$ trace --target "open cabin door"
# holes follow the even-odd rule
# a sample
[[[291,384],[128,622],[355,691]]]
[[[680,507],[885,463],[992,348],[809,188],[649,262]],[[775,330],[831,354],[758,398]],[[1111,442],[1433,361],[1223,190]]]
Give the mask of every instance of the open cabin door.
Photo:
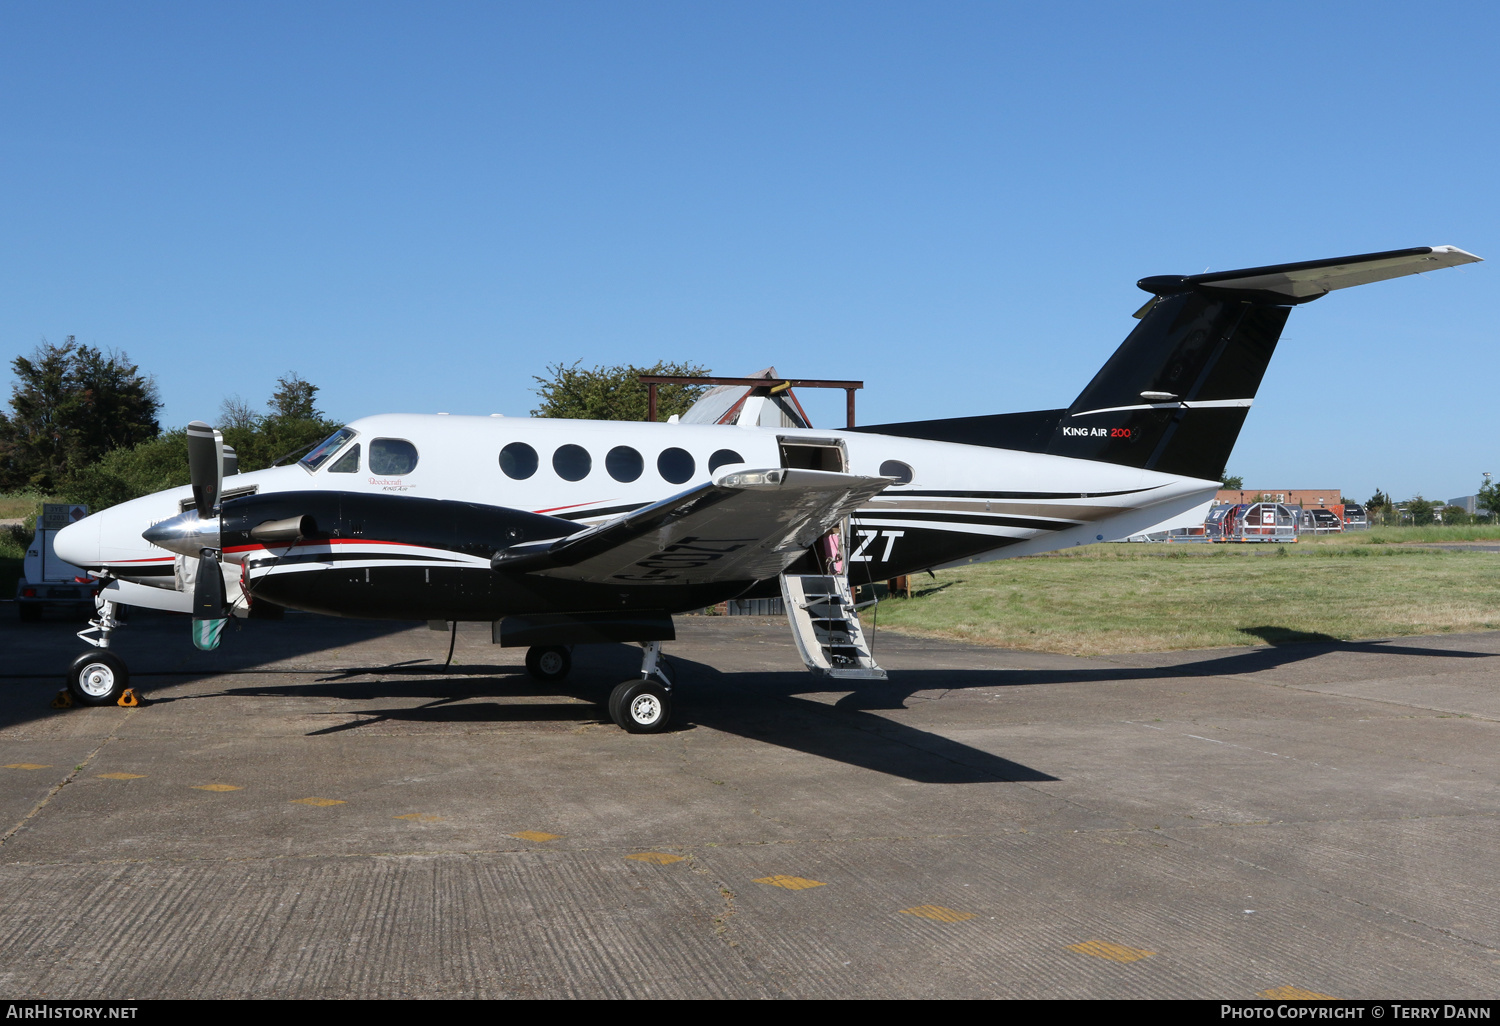
[[[886,672],[874,663],[854,607],[853,594],[847,576],[848,517],[837,528],[816,542],[808,560],[799,560],[798,566],[816,571],[809,573],[783,573],[780,578],[783,603],[798,650],[807,668],[818,676],[853,679],[886,679]],[[779,437],[782,468],[848,473],[847,449],[841,439]]]

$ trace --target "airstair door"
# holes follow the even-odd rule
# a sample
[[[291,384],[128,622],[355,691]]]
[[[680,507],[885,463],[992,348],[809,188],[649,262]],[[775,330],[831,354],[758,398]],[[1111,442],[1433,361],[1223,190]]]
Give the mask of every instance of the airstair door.
[[[841,574],[817,575],[783,574],[780,580],[784,606],[800,654],[807,668],[818,676],[853,679],[887,679],[887,673],[874,662],[857,616],[847,577]]]

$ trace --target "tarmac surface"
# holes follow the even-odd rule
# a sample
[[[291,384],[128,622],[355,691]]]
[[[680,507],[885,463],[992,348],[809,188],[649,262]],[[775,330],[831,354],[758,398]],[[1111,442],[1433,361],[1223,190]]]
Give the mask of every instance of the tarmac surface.
[[[874,646],[892,679],[849,690],[804,672],[782,619],[680,617],[676,730],[632,737],[608,723],[599,703],[639,666],[638,649],[581,647],[567,683],[541,687],[476,624],[459,631],[453,666],[443,667],[449,637],[423,628],[289,615],[287,621],[231,623],[218,653],[194,651],[185,619],[141,614],[116,637],[146,703],[138,708],[50,709],[65,666],[83,647],[63,620],[21,625],[6,604],[0,617],[0,995],[13,998],[290,997],[1186,997],[1494,998],[1500,983],[1500,632],[1362,644],[1325,643],[1084,659],[981,648],[877,632]]]

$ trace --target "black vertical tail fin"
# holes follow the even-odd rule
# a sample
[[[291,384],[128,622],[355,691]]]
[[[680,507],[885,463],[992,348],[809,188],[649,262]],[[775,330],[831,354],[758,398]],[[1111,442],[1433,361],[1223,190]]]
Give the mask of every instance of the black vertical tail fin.
[[[1044,450],[1050,454],[1109,462],[1210,480],[1220,477],[1290,313],[1290,306],[1256,299],[1223,297],[1192,291],[1160,297],[1150,303],[1139,324],[1063,415]]]
[[[1421,248],[1189,276],[1161,276],[1143,279],[1137,285],[1154,296],[1137,314],[1140,322],[1068,409],[865,427],[861,431],[1021,450],[1132,466],[1211,481],[1220,477],[1293,306],[1317,299],[1334,289],[1480,260],[1454,247]]]

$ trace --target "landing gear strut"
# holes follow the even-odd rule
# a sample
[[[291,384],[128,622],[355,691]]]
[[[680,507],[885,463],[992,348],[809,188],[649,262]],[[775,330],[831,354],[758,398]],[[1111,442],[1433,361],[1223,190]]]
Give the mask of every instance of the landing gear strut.
[[[643,643],[643,659],[640,678],[626,681],[616,686],[610,697],[608,706],[611,719],[620,727],[630,733],[655,733],[666,729],[670,721],[672,708],[671,694],[673,685],[661,652],[661,641]]]
[[[117,616],[115,604],[100,594],[94,598],[99,617],[90,621],[90,626],[78,633],[78,637],[92,646],[93,650],[86,652],[75,659],[69,669],[66,682],[69,691],[77,703],[94,706],[116,704],[129,686],[129,672],[124,660],[108,650],[112,631],[122,623]]]

